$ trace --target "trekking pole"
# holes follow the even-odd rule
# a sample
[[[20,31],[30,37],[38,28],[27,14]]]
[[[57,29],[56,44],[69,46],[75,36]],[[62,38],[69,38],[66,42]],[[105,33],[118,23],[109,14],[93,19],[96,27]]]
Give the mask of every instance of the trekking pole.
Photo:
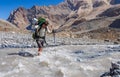
[[[53,28],[53,36],[54,40],[53,41],[55,45],[56,43],[55,34],[55,30]]]

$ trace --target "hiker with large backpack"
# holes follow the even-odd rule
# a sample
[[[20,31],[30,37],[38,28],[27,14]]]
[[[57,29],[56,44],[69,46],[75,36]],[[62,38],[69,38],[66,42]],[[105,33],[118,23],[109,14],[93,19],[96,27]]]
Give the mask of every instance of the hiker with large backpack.
[[[36,41],[36,42],[38,46],[38,55],[40,55],[41,54],[44,43],[46,43],[45,36],[46,36],[46,32],[51,33],[55,31],[52,31],[52,26],[50,27],[48,27],[48,23],[49,25],[48,21],[47,21],[43,18],[40,17],[40,18],[33,20],[36,21],[35,25],[36,23],[36,27],[35,31],[32,36]],[[51,28],[51,29],[50,30],[50,28]]]

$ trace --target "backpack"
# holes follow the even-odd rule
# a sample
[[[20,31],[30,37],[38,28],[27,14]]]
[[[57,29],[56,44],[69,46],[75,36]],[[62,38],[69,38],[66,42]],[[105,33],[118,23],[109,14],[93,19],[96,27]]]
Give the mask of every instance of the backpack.
[[[41,17],[39,17],[38,20],[38,25],[40,26],[47,21],[43,18]]]
[[[39,25],[37,29],[36,28],[32,35],[32,38],[35,39],[39,38],[38,33],[38,32],[41,28],[42,24],[46,22],[47,21],[43,18],[42,17],[38,18],[38,25]]]
[[[32,37],[33,39],[37,39],[38,37],[36,31],[36,29],[34,33],[33,31]]]

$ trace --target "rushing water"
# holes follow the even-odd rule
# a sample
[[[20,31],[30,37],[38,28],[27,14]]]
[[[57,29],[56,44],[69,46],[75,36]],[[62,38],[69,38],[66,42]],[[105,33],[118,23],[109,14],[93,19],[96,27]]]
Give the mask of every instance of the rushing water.
[[[6,49],[1,49],[0,52],[0,77],[98,77],[106,71],[108,71],[110,67],[111,62],[115,60],[120,60],[120,46],[118,45],[68,45],[64,46],[50,47],[44,48],[44,49],[41,55],[42,56],[33,56],[35,57],[21,55],[18,53],[23,52],[31,54],[37,54],[37,49],[35,48],[25,48],[27,49],[22,48],[14,49],[16,48]]]

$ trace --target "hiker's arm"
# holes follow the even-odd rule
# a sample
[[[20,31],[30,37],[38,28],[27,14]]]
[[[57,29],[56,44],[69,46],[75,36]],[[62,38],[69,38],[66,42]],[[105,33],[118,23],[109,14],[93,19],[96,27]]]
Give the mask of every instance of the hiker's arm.
[[[50,33],[52,32],[50,30],[47,26],[47,32]]]
[[[53,32],[52,27],[53,26],[48,27],[47,25],[47,31],[48,33],[52,33]]]

